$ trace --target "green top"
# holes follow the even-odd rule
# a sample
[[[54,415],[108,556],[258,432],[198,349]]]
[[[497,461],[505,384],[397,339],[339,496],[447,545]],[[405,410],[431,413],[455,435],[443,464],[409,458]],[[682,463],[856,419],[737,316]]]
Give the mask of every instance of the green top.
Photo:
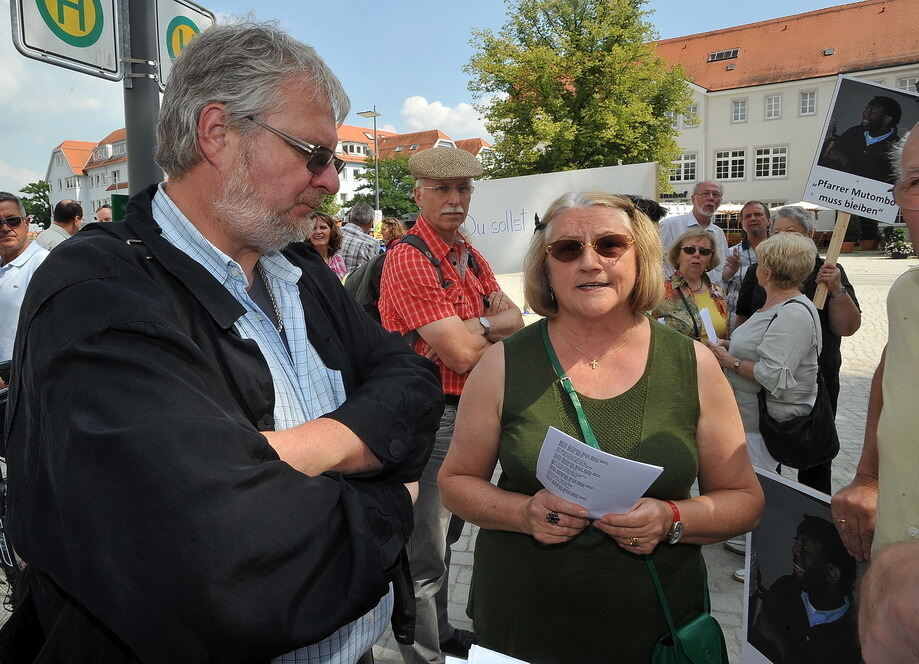
[[[571,541],[558,545],[541,545],[529,535],[482,529],[477,538],[469,612],[480,644],[532,663],[649,662],[652,645],[669,631],[643,557],[626,552],[602,532],[590,526]],[[615,398],[599,400],[579,395],[585,413],[604,451],[632,459],[665,467],[645,496],[675,500],[688,498],[699,467],[695,434],[699,411],[695,353],[690,339],[652,321],[651,348],[644,373],[634,386]],[[539,335],[539,323],[523,329],[505,341],[505,391],[499,454],[502,471],[498,487],[531,496],[543,487],[535,475],[537,458],[549,425],[582,440],[574,409],[555,376]],[[703,561],[698,544],[661,545],[652,553],[677,626],[699,613],[703,607]],[[614,361],[597,370],[615,370]]]

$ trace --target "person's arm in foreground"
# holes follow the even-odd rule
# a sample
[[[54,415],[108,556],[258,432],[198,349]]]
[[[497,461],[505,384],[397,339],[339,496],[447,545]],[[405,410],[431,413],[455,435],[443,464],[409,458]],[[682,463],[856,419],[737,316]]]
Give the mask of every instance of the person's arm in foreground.
[[[864,664],[905,664],[919,662],[919,613],[916,609],[916,599],[919,595],[919,542],[911,541],[895,543],[883,548],[872,562],[860,586],[859,609],[859,636]]]
[[[843,274],[840,267],[830,263],[824,263],[817,275],[816,282],[826,284],[828,291],[825,306],[829,308],[828,319],[831,332],[840,337],[853,335],[861,326],[861,313],[856,304],[842,280]]]
[[[763,493],[748,456],[740,415],[731,389],[711,352],[698,342],[695,346],[700,413],[696,433],[699,458],[699,497],[676,501],[684,527],[683,542],[705,544],[720,541],[752,529],[758,521],[764,504]],[[635,554],[650,553],[667,535],[673,519],[672,509],[665,501],[643,497],[632,510],[625,514],[609,514],[594,522],[595,526],[615,539],[620,546]],[[634,547],[626,543],[633,537],[639,537],[639,545]]]
[[[489,349],[467,380],[457,414],[455,433],[438,478],[442,499],[446,507],[456,515],[485,529],[502,530],[527,534],[544,544],[562,543],[572,538],[587,525],[587,512],[584,508],[556,497],[544,489],[531,496],[499,489],[490,482],[497,461],[504,393],[504,345],[499,343]],[[545,516],[550,511],[558,512],[560,519],[556,525],[547,522]]]
[[[850,553],[859,561],[870,559],[871,547],[874,535],[877,504],[879,460],[877,442],[877,429],[883,402],[882,386],[886,354],[886,346],[872,380],[869,398],[863,447],[856,474],[852,482],[834,495],[831,504],[833,517],[842,541]]]

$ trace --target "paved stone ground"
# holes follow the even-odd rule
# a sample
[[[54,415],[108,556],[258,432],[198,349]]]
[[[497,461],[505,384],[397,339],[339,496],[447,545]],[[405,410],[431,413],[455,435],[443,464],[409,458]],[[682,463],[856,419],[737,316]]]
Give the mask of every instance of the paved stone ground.
[[[916,259],[892,260],[877,252],[844,256],[841,262],[856,290],[863,314],[862,329],[842,342],[843,364],[840,378],[841,386],[837,419],[841,450],[834,463],[833,491],[847,484],[854,476],[861,450],[870,381],[887,338],[886,294],[896,277],[908,268],[919,264]],[[730,573],[743,565],[743,558],[725,550],[721,544],[704,546],[704,556],[707,562],[713,614],[723,626],[727,642],[730,660],[733,664],[739,664],[743,622],[743,585],[733,580]],[[467,524],[460,539],[453,548],[449,600],[449,614],[453,625],[471,630],[471,622],[465,614],[471,579],[474,547],[477,527]],[[376,662],[396,664],[403,661],[391,635],[388,631],[374,649]],[[503,288],[518,305],[523,302],[521,274],[506,274],[498,277]],[[538,318],[534,315],[525,315],[525,322],[529,324]]]

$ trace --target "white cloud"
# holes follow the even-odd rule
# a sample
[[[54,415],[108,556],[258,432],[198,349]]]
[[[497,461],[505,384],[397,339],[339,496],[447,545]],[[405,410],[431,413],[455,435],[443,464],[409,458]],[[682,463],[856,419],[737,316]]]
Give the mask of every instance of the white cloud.
[[[24,186],[29,183],[34,182],[42,178],[43,176],[31,170],[11,165],[0,159],[0,190],[16,193]]]
[[[406,125],[406,132],[420,131],[434,129],[439,129],[455,140],[478,137],[489,138],[481,118],[475,108],[470,104],[462,102],[453,108],[445,105],[439,101],[429,102],[426,98],[419,96],[414,96],[406,99],[402,106],[401,113]]]

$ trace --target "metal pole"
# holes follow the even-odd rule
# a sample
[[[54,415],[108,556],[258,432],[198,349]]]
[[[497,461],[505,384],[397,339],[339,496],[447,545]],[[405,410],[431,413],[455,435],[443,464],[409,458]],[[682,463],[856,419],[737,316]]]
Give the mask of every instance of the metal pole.
[[[374,145],[375,171],[375,210],[380,210],[380,206],[379,197],[380,193],[379,172],[379,159],[377,133],[377,115],[373,115]],[[375,114],[375,106],[374,104],[373,109]]]
[[[163,171],[154,163],[155,131],[159,107],[159,90],[155,75],[157,55],[156,38],[156,3],[148,0],[128,0],[121,3],[125,31],[125,46],[126,72],[124,80],[124,105],[128,158],[128,171],[129,193],[132,195],[163,179]]]

